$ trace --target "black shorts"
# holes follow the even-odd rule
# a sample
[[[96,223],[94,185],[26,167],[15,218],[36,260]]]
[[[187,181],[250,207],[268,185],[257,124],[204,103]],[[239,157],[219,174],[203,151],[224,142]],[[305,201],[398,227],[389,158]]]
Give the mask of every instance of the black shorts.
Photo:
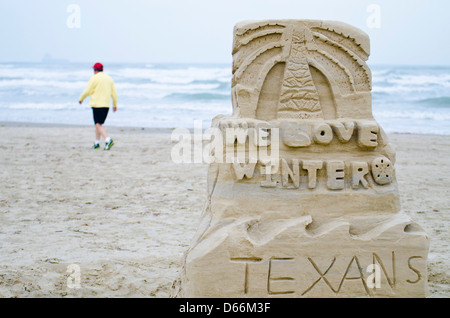
[[[101,124],[103,125],[105,121],[108,114],[109,108],[104,107],[100,108],[98,108],[92,107],[93,113],[94,124]]]

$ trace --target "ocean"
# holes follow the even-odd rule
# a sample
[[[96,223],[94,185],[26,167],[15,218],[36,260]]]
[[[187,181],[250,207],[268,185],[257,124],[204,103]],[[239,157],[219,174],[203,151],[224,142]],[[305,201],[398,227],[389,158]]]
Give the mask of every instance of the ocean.
[[[219,114],[230,115],[232,111],[230,94],[231,88],[231,64],[144,64],[125,64],[116,63],[105,65],[105,72],[114,79],[119,97],[118,112],[108,115],[106,126],[177,128],[192,128],[195,121],[202,120],[204,129],[209,127],[212,118]],[[92,116],[88,98],[79,106],[78,98],[92,75],[91,63],[0,63],[0,122],[54,123],[59,124],[92,125]],[[373,82],[373,115],[386,132],[450,135],[450,67],[424,66],[377,66],[371,66]]]

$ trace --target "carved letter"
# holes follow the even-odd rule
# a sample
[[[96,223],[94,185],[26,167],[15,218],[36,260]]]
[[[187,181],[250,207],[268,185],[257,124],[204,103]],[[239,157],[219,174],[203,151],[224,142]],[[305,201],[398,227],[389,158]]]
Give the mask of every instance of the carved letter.
[[[336,258],[334,258],[329,266],[325,271],[326,272],[322,273],[318,266],[317,266],[313,260],[313,259],[308,257],[308,259],[315,269],[320,276],[313,284],[302,293],[302,297],[304,295],[312,289],[319,281],[323,279],[323,280],[330,289],[335,293],[337,293],[337,292],[332,286],[330,283],[325,277],[328,272],[332,267],[334,264],[336,260]]]
[[[413,284],[418,283],[421,279],[422,276],[419,270],[415,268],[411,265],[411,260],[414,259],[420,259],[423,257],[419,256],[413,256],[408,259],[408,266],[411,270],[415,272],[417,276],[417,279],[415,281],[407,280],[408,283]]]
[[[260,258],[231,258],[231,261],[234,262],[244,262],[245,264],[244,286],[244,294],[247,294],[248,292],[248,287],[249,281],[248,283],[249,271],[249,263],[257,263],[262,261],[262,259]]]
[[[313,129],[313,134],[315,142],[319,144],[325,145],[329,144],[332,141],[333,137],[333,133],[331,127],[327,124],[325,123],[324,123],[316,125]]]
[[[254,172],[256,165],[256,163],[252,163],[246,164],[241,165],[240,163],[233,163],[233,166],[237,180],[241,180],[245,177],[249,178],[249,179],[253,177]]]
[[[345,166],[343,161],[329,161],[331,162],[327,162],[327,173],[328,177],[327,186],[330,190],[340,190],[344,189],[344,170]]]
[[[295,278],[284,276],[286,277],[272,277],[272,265],[274,261],[284,262],[287,261],[291,261],[294,259],[292,258],[271,258],[269,262],[268,278],[267,283],[267,291],[269,295],[270,295],[291,294],[295,292],[291,290],[281,291],[273,291],[271,288],[271,281],[293,281],[294,279]]]
[[[338,292],[341,290],[344,280],[361,280],[363,286],[367,294],[370,295],[368,288],[364,279],[360,264],[358,259],[355,255],[350,262],[344,275],[340,283],[339,287],[337,291]],[[350,271],[353,262],[355,262],[357,271],[358,271],[359,275],[360,276],[351,277],[347,277]]]
[[[282,183],[283,187],[288,187],[289,183],[289,178],[291,178],[295,188],[299,188],[300,182],[299,164],[299,160],[295,159],[292,160],[292,170],[290,169],[288,164],[286,160],[285,159],[281,159],[281,175]]]
[[[225,130],[226,140],[226,145],[229,146],[233,146],[236,142],[241,145],[246,143],[248,135],[248,128],[234,127],[230,128],[226,128]],[[246,123],[241,126],[246,127]]]
[[[393,250],[392,255],[392,280],[388,275],[387,270],[380,257],[375,253],[373,253],[373,264],[375,265],[377,261],[383,272],[385,276],[390,287],[393,288],[395,287],[396,280],[395,261],[395,254]]]
[[[366,189],[368,188],[368,182],[365,178],[365,177],[369,172],[368,166],[367,162],[353,162],[351,163],[352,171],[352,188],[356,189],[358,188],[360,184]]]
[[[378,135],[379,129],[378,125],[374,122],[358,122],[358,145],[362,148],[373,148],[377,147],[378,143]]]
[[[266,179],[261,182],[261,187],[270,188],[272,188],[276,187],[277,183],[276,181],[272,181],[272,175],[274,171],[278,171],[278,168],[279,164],[275,164],[275,166],[273,161],[263,161],[262,164],[264,165],[263,174],[265,174],[265,178]]]
[[[334,131],[338,138],[341,143],[347,143],[351,138],[353,134],[354,130],[354,123],[352,122],[339,122],[335,121],[337,122],[332,122],[332,126]]]
[[[282,139],[285,145],[289,147],[306,147],[310,146],[312,142],[307,131],[309,127],[299,125],[289,124],[285,124],[281,129],[281,133]]]
[[[254,136],[255,144],[258,146],[270,146],[271,142],[270,138],[269,137],[271,133],[271,126],[268,124],[264,124],[260,123],[259,125],[258,123],[254,129]]]
[[[317,170],[321,169],[323,165],[323,161],[305,160],[303,162],[303,169],[308,171],[308,187],[309,189],[313,189],[315,188],[317,183],[316,179],[317,174]]]

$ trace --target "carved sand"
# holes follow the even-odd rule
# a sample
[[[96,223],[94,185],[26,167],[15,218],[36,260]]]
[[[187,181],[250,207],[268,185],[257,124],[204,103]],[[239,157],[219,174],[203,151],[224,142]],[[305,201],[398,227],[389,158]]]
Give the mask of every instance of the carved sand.
[[[427,234],[402,211],[395,172],[395,152],[387,137],[372,115],[371,72],[366,62],[370,54],[369,37],[360,30],[341,22],[302,20],[241,21],[234,28],[232,95],[233,113],[231,117],[219,116],[212,120],[216,138],[212,150],[215,160],[209,167],[207,200],[194,242],[188,250],[180,279],[175,284],[175,294],[180,297],[424,297],[427,293],[427,260],[429,241]]]

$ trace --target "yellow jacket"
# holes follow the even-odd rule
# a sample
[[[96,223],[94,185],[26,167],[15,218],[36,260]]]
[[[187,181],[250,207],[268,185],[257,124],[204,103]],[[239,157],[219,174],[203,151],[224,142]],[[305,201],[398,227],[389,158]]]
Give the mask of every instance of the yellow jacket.
[[[81,102],[88,96],[90,96],[90,106],[96,108],[105,107],[110,108],[111,98],[112,98],[114,107],[117,107],[117,92],[113,80],[107,75],[102,72],[98,72],[98,73],[92,76],[89,81],[86,88],[80,96],[79,101]]]

